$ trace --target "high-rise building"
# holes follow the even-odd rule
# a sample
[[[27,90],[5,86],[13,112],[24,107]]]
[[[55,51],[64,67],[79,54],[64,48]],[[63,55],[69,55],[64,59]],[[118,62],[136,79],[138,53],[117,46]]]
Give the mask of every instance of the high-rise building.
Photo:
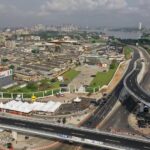
[[[142,30],[142,24],[143,23],[139,22],[139,30]]]

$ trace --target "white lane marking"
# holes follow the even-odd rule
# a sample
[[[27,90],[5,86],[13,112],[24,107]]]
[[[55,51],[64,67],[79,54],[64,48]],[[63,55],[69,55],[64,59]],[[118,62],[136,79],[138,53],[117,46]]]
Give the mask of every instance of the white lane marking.
[[[150,147],[145,147],[144,145],[144,149],[149,149],[150,150]]]
[[[53,131],[55,129],[43,127],[41,128],[44,129]]]
[[[15,125],[19,125],[24,126],[26,125],[22,123],[15,123]]]
[[[75,133],[71,133],[74,135],[81,136],[85,136],[83,134]]]
[[[110,142],[120,143],[120,141],[113,140],[109,139],[106,139],[106,141],[112,141]]]

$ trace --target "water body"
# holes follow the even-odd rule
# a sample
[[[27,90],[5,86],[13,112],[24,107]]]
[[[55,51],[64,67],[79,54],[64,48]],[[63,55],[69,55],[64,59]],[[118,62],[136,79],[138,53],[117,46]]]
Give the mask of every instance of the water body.
[[[104,31],[105,34],[109,36],[114,36],[115,38],[126,39],[140,39],[142,35],[142,32],[138,31],[129,32],[121,31]]]
[[[140,39],[142,35],[142,32],[140,31],[131,31],[133,32],[125,31],[113,31],[107,30],[103,29],[105,30],[87,30],[87,32],[93,32],[104,33],[108,36],[114,36],[115,38],[126,39]]]

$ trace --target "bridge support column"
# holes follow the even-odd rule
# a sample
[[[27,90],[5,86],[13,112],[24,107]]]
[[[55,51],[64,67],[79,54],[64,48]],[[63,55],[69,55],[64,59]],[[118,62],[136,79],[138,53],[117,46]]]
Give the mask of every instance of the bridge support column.
[[[1,93],[1,97],[3,100],[3,93]]]
[[[11,97],[13,100],[13,93],[11,93]]]
[[[54,96],[54,91],[52,89],[52,96]]]
[[[145,104],[141,103],[139,105],[139,111],[140,113],[144,112],[144,105]]]
[[[16,131],[12,131],[12,136],[17,142],[18,137],[18,133]]]
[[[119,100],[122,102],[124,102],[129,96],[129,95],[126,89],[124,88],[123,88],[119,96]]]

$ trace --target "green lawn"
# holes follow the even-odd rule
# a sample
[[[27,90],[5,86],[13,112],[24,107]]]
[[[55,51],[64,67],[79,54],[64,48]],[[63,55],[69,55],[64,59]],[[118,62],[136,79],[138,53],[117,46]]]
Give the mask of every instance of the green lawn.
[[[130,59],[133,51],[133,49],[127,46],[125,47],[124,48],[125,59],[127,60]]]
[[[42,91],[55,89],[59,89],[60,87],[60,83],[62,82],[59,82],[56,78],[56,81],[52,82],[52,81],[48,79],[44,79],[44,80],[39,81],[41,82],[29,83],[26,87],[22,88],[18,87],[20,86],[15,86],[11,88],[4,90],[4,92],[8,92],[12,93],[10,92],[17,93],[26,93]],[[65,83],[69,83],[81,72],[71,69],[70,70],[64,73],[63,75],[65,82]]]
[[[90,41],[92,43],[106,43],[107,41],[102,39],[102,38],[97,39],[91,38]]]
[[[64,73],[63,75],[65,82],[69,83],[75,78],[79,75],[80,72],[73,69],[70,69],[70,70]]]
[[[91,83],[90,86],[91,87],[95,88],[96,87],[100,86],[101,87],[105,85],[108,85],[112,78],[117,69],[118,65],[115,65],[117,66],[113,69],[111,69],[107,72],[98,72],[96,75],[96,76]]]

